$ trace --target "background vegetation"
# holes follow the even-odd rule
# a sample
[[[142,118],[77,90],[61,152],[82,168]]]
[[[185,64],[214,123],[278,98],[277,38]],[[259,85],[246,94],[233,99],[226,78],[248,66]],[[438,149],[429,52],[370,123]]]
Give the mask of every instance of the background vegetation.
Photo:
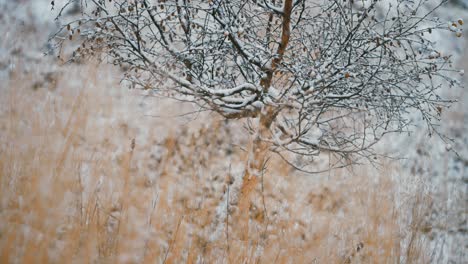
[[[222,203],[221,198],[240,186],[246,151],[240,147],[248,142],[247,136],[232,132],[244,128],[236,122],[226,122],[204,113],[179,117],[193,108],[135,91],[119,88],[119,69],[88,62],[80,64],[63,65],[53,57],[44,57],[41,52],[50,26],[36,17],[35,3],[28,1],[14,1],[19,5],[2,4],[0,95],[0,263],[88,262],[109,263],[362,263],[462,263],[467,259],[463,250],[466,243],[466,160],[462,159],[467,147],[453,146],[462,154],[458,159],[446,154],[441,159],[437,147],[427,150],[424,139],[414,135],[410,139],[420,145],[412,150],[409,143],[406,150],[412,159],[404,163],[387,162],[381,170],[363,166],[311,176],[298,173],[274,155],[270,157],[268,169],[256,191],[250,209],[251,226],[249,240],[241,240],[229,217],[221,223],[217,222],[223,213],[234,211],[237,207]],[[466,107],[462,101],[446,114],[446,130],[463,142]],[[388,143],[384,147],[396,147]]]

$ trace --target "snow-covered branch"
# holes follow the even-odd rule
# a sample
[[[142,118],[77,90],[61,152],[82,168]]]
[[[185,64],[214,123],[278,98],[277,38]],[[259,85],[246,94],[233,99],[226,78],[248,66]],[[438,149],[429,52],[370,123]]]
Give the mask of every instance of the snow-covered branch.
[[[336,153],[343,160],[349,160],[353,155],[358,158],[370,158],[373,154],[372,148],[385,134],[406,131],[411,123],[405,118],[408,112],[418,111],[433,133],[438,133],[435,128],[441,117],[441,112],[453,102],[442,97],[438,91],[444,85],[457,86],[458,82],[452,73],[458,72],[451,68],[451,55],[441,52],[431,36],[443,30],[448,31],[455,40],[462,35],[464,22],[457,18],[445,22],[431,17],[436,8],[422,8],[425,0],[407,1],[355,1],[275,0],[190,1],[174,0],[159,1],[139,0],[70,0],[64,4],[65,10],[73,1],[81,4],[82,12],[79,18],[60,17],[63,25],[54,40],[58,48],[70,42],[74,49],[72,59],[78,60],[87,56],[98,56],[127,70],[124,77],[137,87],[195,102],[228,118],[259,118],[267,121],[269,133],[262,134],[262,140],[270,143],[273,149],[304,156],[316,156],[322,151]]]

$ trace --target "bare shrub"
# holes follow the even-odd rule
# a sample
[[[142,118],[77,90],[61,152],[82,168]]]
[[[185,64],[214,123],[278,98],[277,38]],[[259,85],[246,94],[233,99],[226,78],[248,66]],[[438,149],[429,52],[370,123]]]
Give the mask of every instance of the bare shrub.
[[[82,56],[104,54],[102,59],[129,69],[125,76],[132,86],[153,90],[160,94],[197,103],[201,108],[216,111],[226,118],[259,117],[259,122],[251,130],[256,136],[254,149],[270,149],[280,154],[287,150],[303,157],[313,157],[322,152],[331,152],[340,157],[338,166],[373,157],[372,146],[387,133],[406,131],[411,122],[404,115],[410,111],[419,111],[432,133],[437,132],[434,128],[442,110],[451,103],[437,95],[437,90],[446,83],[453,85],[458,82],[449,78],[450,55],[438,52],[429,37],[433,31],[448,30],[460,35],[463,21],[443,22],[431,17],[431,13],[446,1],[428,10],[422,1],[308,1],[304,0],[268,1],[163,1],[153,2],[144,0],[107,2],[102,0],[85,1],[84,12],[78,19],[65,23],[55,39],[58,47],[62,47],[66,40],[77,38],[80,45],[73,54],[72,59]],[[262,166],[264,157],[255,161],[257,167]],[[70,0],[67,5],[82,1]]]
[[[311,168],[311,162],[323,152],[334,156],[335,163],[325,169],[339,168],[367,161],[374,162],[377,158],[373,147],[385,134],[409,131],[413,121],[406,116],[415,110],[419,113],[431,133],[439,134],[436,128],[441,112],[453,102],[441,97],[437,91],[444,85],[458,85],[450,76],[451,55],[439,53],[429,36],[435,31],[448,30],[458,37],[462,35],[462,19],[443,23],[430,15],[447,0],[428,9],[425,0],[413,1],[323,1],[301,0],[267,1],[209,1],[87,0],[68,0],[59,10],[58,20],[67,7],[79,2],[83,12],[75,19],[64,22],[54,39],[60,53],[66,41],[78,41],[71,60],[86,56],[97,57],[126,69],[125,78],[131,86],[153,91],[157,94],[195,103],[203,110],[215,111],[227,119],[247,119],[248,131],[253,135],[238,202],[240,223],[245,225],[244,234],[248,237],[248,215],[251,194],[256,187],[270,151],[275,152],[297,170],[316,174],[321,168]]]

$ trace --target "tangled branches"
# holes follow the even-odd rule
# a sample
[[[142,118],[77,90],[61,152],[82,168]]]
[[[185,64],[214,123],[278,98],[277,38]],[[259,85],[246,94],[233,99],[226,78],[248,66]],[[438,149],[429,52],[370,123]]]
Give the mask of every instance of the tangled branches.
[[[59,49],[68,41],[80,42],[71,59],[98,54],[108,62],[126,67],[125,79],[136,87],[152,90],[158,94],[196,103],[202,108],[214,111],[229,119],[259,118],[262,131],[252,128],[258,140],[268,144],[268,149],[277,153],[298,169],[304,169],[308,162],[292,162],[285,153],[293,153],[302,158],[312,158],[326,151],[338,157],[337,167],[364,159],[371,160],[375,157],[373,147],[385,134],[407,131],[411,124],[408,113],[418,111],[432,133],[437,133],[436,126],[443,110],[453,102],[441,97],[438,91],[443,85],[459,85],[451,76],[451,57],[438,51],[430,36],[435,31],[448,30],[461,37],[463,21],[442,22],[432,16],[433,12],[447,1],[442,1],[439,5],[428,8],[424,0],[409,1],[359,0],[229,0],[157,0],[68,0],[57,19],[66,19],[60,14],[73,3],[80,3],[82,12],[77,19],[65,22],[53,40]]]

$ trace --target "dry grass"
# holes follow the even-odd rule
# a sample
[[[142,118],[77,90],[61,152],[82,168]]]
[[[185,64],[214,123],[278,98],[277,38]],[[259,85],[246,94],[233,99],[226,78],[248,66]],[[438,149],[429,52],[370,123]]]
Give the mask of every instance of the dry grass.
[[[300,175],[273,156],[250,207],[250,229],[248,241],[241,240],[235,219],[222,217],[227,210],[231,216],[237,208],[232,201],[238,190],[245,154],[236,144],[244,144],[247,140],[238,124],[226,123],[212,116],[202,115],[190,123],[174,122],[179,119],[143,117],[141,105],[143,98],[130,91],[108,90],[114,84],[112,71],[89,65],[64,67],[54,78],[54,88],[43,88],[46,84],[36,85],[37,74],[24,74],[19,64],[16,72],[9,77],[6,87],[1,88],[0,111],[0,263],[65,263],[72,262],[83,263],[386,263],[427,263],[426,243],[423,234],[430,229],[424,221],[430,202],[420,183],[412,182],[404,189],[396,170],[388,164],[382,172],[364,168],[313,176]],[[147,105],[159,104],[159,114],[179,113],[170,101],[156,100]]]
[[[234,217],[246,154],[242,149],[249,140],[239,123],[227,123],[212,115],[201,114],[194,120],[187,118],[149,118],[145,113],[167,116],[180,114],[191,109],[169,101],[150,97],[144,98],[136,92],[119,89],[116,70],[91,65],[51,66],[57,63],[47,58],[39,59],[23,58],[21,47],[9,55],[17,67],[7,75],[0,75],[0,263],[307,263],[428,263],[426,234],[431,228],[425,221],[431,201],[422,181],[399,174],[398,169],[389,164],[379,171],[364,167],[309,176],[297,173],[275,156],[271,157],[267,171],[258,184],[250,209],[250,227],[248,239],[244,241],[237,221]],[[17,47],[19,39],[24,43],[37,43],[38,30],[27,25],[21,31],[26,35],[5,37],[0,43],[4,48]],[[19,32],[16,27],[6,23],[3,31]]]

